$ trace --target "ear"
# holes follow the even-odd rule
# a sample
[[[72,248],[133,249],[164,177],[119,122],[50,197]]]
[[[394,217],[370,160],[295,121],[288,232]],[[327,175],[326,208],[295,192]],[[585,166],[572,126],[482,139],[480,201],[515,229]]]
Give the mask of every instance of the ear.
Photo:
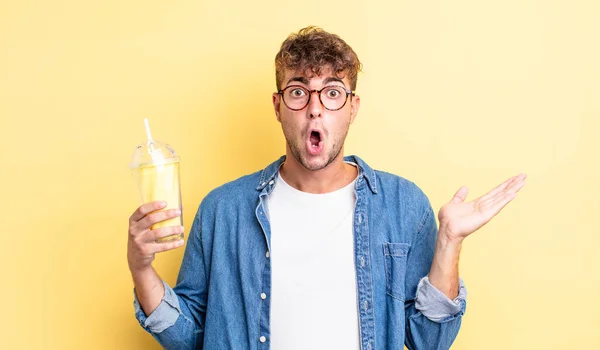
[[[281,122],[280,117],[280,106],[281,102],[280,95],[277,93],[273,93],[272,99],[273,103],[274,110],[276,115],[276,118],[278,122]]]
[[[352,95],[351,106],[351,112],[350,123],[351,125],[354,121],[357,115],[360,105],[360,97],[357,95],[353,96]]]

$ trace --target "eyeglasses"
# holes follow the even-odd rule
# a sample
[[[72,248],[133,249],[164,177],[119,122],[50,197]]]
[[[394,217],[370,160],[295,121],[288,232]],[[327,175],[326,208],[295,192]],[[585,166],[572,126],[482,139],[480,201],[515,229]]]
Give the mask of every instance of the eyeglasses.
[[[339,110],[345,106],[349,95],[354,96],[355,93],[340,86],[327,86],[319,90],[310,90],[298,85],[291,85],[277,92],[281,95],[284,103],[290,110],[297,111],[304,109],[309,103],[313,92],[317,92],[321,103],[327,110],[334,111]]]

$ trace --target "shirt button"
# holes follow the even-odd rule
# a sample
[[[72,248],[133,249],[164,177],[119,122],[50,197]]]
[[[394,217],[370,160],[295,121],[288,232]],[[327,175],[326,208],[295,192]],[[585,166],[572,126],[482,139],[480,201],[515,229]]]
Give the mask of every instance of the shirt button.
[[[266,258],[269,258],[270,256],[270,254],[267,250],[266,254]]]
[[[363,220],[362,215],[363,214],[359,214],[358,216],[358,220],[359,224],[362,223],[362,218]]]
[[[263,186],[267,183],[263,182],[262,181],[261,186]]]
[[[361,257],[360,259],[360,263],[361,267],[364,267],[365,265],[365,261],[364,257]]]
[[[366,301],[365,300],[363,306],[366,311],[368,308],[368,302]]]
[[[267,342],[266,341],[266,337],[262,336],[259,338],[259,339],[261,343]]]
[[[269,185],[273,185],[274,184],[274,180],[271,180],[269,183]]]
[[[260,295],[262,300],[266,299],[267,295],[265,293],[261,293],[261,295]]]
[[[367,350],[371,350],[371,343],[368,343],[367,346]]]

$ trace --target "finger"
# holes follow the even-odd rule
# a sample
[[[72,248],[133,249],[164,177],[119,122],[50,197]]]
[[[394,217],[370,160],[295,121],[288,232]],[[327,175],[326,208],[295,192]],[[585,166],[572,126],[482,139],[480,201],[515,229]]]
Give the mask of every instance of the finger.
[[[180,234],[184,233],[184,227],[179,225],[170,226],[148,231],[147,232],[143,239],[146,242],[157,242],[159,239],[174,235]]]
[[[146,215],[143,219],[139,221],[139,227],[143,229],[149,228],[156,223],[168,220],[177,217],[181,215],[181,211],[178,209],[169,209],[171,210],[156,211]]]
[[[492,199],[497,196],[508,190],[513,186],[526,178],[526,174],[522,173],[512,177],[508,179],[504,182],[493,189],[485,195],[480,198],[485,201]]]
[[[462,186],[455,194],[451,201],[451,203],[463,203],[467,196],[469,191],[468,187],[464,186]]]
[[[524,186],[525,186],[526,182],[524,178],[513,185],[510,192],[514,193],[515,194],[519,192]]]
[[[147,214],[157,210],[159,210],[166,207],[167,203],[163,201],[155,201],[147,203],[146,203],[142,205],[132,214],[130,218],[130,222],[137,222],[144,218]]]
[[[525,177],[521,176],[518,176],[510,183],[508,187],[497,193],[488,201],[493,202],[503,198],[506,194],[515,193],[517,192],[524,186],[525,182]]]
[[[491,205],[490,210],[492,212],[492,216],[494,216],[498,214],[502,209],[516,197],[516,193],[506,193],[501,197],[499,198]]]
[[[490,202],[489,205],[490,210],[494,213],[492,214],[495,215],[501,210],[516,197],[521,188],[525,185],[525,181],[521,180],[512,186],[511,189],[504,192],[496,196],[495,200]]]
[[[174,249],[181,247],[184,243],[184,239],[180,239],[176,240],[162,243],[155,243],[153,248],[153,252],[156,253],[162,252]]]
[[[490,198],[495,196],[500,192],[507,188],[517,177],[518,176],[513,176],[506,180],[502,183],[497,186],[489,192],[484,196],[481,198],[485,199]]]

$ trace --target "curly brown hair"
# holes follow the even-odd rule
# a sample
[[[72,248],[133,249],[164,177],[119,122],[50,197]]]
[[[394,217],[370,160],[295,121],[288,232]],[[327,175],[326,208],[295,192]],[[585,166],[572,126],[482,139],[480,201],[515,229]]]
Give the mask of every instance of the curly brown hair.
[[[283,42],[281,47],[275,58],[276,76],[276,80],[277,88],[280,89],[286,68],[299,72],[312,74],[319,76],[324,69],[331,69],[338,78],[342,79],[347,73],[352,91],[356,89],[358,72],[361,70],[362,65],[353,49],[342,39],[337,35],[329,33],[318,27],[310,26],[300,30],[298,33],[293,33]]]

